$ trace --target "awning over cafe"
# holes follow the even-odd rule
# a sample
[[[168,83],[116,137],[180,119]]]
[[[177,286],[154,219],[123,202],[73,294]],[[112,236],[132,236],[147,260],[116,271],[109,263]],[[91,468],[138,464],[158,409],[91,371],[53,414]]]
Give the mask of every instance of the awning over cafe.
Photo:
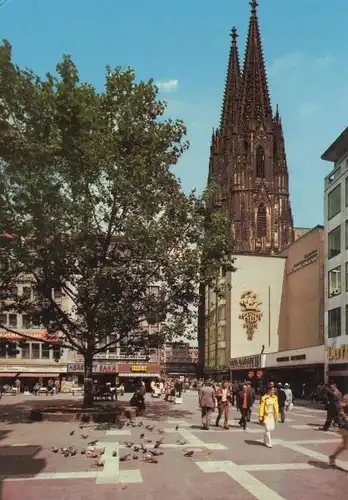
[[[55,373],[51,373],[27,372],[19,373],[21,372],[11,372],[13,373],[5,372],[0,372],[0,378],[58,378],[59,374]]]
[[[160,378],[160,374],[158,373],[151,373],[147,372],[143,373],[136,373],[129,372],[125,373],[121,373],[120,372],[119,377],[124,378],[134,379],[135,378]]]

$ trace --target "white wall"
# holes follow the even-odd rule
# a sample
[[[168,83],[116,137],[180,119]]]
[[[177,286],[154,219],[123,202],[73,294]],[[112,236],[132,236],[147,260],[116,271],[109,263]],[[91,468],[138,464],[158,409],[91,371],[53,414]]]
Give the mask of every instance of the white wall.
[[[278,327],[285,265],[286,259],[282,257],[270,257],[239,255],[235,261],[236,272],[232,274],[231,309],[231,350],[230,357],[234,358],[252,355],[259,354],[264,346],[264,353],[278,351]],[[247,339],[246,329],[243,328],[244,321],[239,318],[242,311],[240,301],[242,293],[249,290],[256,293],[261,302],[260,309],[262,313],[262,317],[257,329],[256,328],[252,341]]]

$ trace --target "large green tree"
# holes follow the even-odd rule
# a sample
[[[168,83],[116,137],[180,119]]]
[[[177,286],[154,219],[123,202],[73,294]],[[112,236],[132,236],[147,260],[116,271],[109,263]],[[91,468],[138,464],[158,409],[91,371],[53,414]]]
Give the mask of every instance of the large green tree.
[[[78,71],[70,57],[64,56],[53,74],[41,78],[32,71],[21,69],[12,62],[10,45],[5,40],[0,49],[0,261],[1,312],[8,310],[10,300],[14,310],[27,314],[32,322],[43,324],[52,335],[59,333],[62,343],[81,354],[85,361],[85,405],[92,404],[91,386],[93,356],[124,340],[132,350],[156,348],[167,333],[184,336],[195,320],[194,307],[198,302],[199,283],[215,284],[220,267],[232,269],[231,248],[227,221],[222,215],[208,210],[204,196],[184,193],[173,168],[186,148],[184,123],[163,118],[166,104],[160,101],[153,81],[137,82],[133,69],[106,68],[104,91],[98,93],[93,85],[80,81]],[[13,294],[13,286],[18,279],[30,280],[36,296],[30,300]],[[53,289],[60,289],[70,300],[72,307],[68,311],[54,299]],[[158,335],[143,328],[145,323],[161,325]]]

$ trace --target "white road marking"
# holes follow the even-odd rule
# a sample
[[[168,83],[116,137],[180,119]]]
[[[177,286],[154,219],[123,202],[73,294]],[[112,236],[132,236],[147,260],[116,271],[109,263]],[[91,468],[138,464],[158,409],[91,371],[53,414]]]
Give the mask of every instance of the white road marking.
[[[240,465],[239,467],[248,472],[268,471],[297,470],[302,470],[311,469],[315,467],[307,463],[288,463],[290,464],[282,463],[277,464],[266,464],[244,465]]]
[[[117,484],[119,481],[119,443],[111,442],[105,444],[105,451],[103,456],[104,462],[104,466],[102,471],[98,474],[96,482],[98,484]],[[113,457],[113,451],[116,451],[116,457]]]
[[[316,451],[305,448],[305,447],[298,444],[294,444],[293,442],[281,441],[279,441],[279,444],[284,447],[296,452],[318,460],[322,462],[326,462],[326,464],[328,460],[328,456],[325,455]],[[348,473],[348,462],[340,460],[335,461],[339,467],[347,471]]]
[[[117,430],[110,430],[106,431],[106,436],[112,436],[127,435],[131,435],[131,431],[127,430],[119,429],[115,429]]]
[[[258,500],[285,500],[285,499],[269,488],[242,468],[231,462],[225,461],[223,462],[196,462],[197,464],[203,472],[210,473],[223,472],[227,474]]]
[[[317,444],[336,443],[341,442],[341,439],[339,438],[335,438],[331,439],[327,439],[309,440],[296,440],[286,441],[294,444],[299,444],[297,445],[306,444]]]
[[[226,447],[218,443],[208,443],[204,442],[190,431],[186,429],[179,429],[179,431],[184,440],[191,446],[194,446],[203,447],[210,450],[224,450],[229,449]]]

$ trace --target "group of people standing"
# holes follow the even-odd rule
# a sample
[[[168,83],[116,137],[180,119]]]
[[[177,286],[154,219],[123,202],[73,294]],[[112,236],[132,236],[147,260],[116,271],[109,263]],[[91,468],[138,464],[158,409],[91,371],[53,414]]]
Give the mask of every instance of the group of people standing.
[[[224,428],[229,430],[229,409],[231,404],[239,410],[241,416],[239,422],[240,427],[245,430],[247,427],[247,423],[251,421],[252,408],[256,399],[255,391],[249,382],[245,382],[237,386],[226,381],[214,386],[213,382],[208,380],[204,384],[199,390],[199,404],[202,414],[202,429],[209,430],[212,413],[216,406],[218,411],[215,424],[218,427],[223,416],[224,420]],[[280,382],[276,388],[274,383],[270,382],[266,394],[261,397],[259,408],[259,422],[264,425],[265,430],[264,437],[264,443],[268,448],[272,447],[271,433],[274,429],[280,414],[281,422],[285,422],[285,416],[287,411],[291,410],[292,404],[292,392],[288,383],[283,386]]]

